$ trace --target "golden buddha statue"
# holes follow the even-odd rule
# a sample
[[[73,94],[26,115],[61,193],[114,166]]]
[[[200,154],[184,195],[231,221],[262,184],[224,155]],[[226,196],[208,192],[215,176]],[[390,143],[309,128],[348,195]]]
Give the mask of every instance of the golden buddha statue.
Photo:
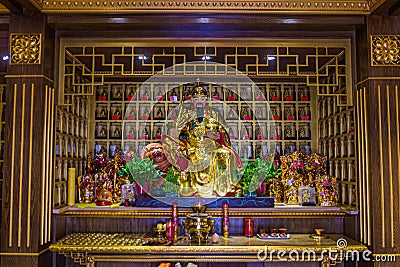
[[[227,132],[228,127],[216,110],[209,106],[206,101],[208,94],[207,90],[198,84],[191,90],[191,103],[187,108],[181,105],[178,117],[175,124],[175,128],[169,130],[170,135],[164,135],[162,138],[163,145],[168,159],[180,173],[179,180],[180,187],[179,194],[185,196],[192,196],[196,195],[202,197],[224,196],[232,190],[232,186],[236,181],[236,171],[242,168],[242,164],[240,159],[235,151],[231,147],[229,136]]]

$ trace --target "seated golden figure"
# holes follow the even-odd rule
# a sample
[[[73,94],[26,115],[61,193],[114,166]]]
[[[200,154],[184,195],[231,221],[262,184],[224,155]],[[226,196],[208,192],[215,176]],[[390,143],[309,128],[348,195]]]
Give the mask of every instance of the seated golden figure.
[[[191,100],[190,105],[185,107],[181,105],[178,117],[175,124],[175,128],[169,129],[170,135],[164,135],[162,138],[163,145],[168,159],[180,173],[179,181],[180,187],[179,194],[185,196],[191,196],[196,195],[202,197],[224,196],[232,190],[232,186],[236,181],[236,170],[242,168],[242,164],[240,159],[236,153],[231,147],[227,126],[216,110],[209,106],[206,101],[208,94],[206,89],[197,84],[191,92]]]

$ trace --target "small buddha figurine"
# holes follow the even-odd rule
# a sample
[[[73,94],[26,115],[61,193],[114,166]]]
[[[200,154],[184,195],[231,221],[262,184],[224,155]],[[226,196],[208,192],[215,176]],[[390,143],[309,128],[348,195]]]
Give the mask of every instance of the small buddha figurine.
[[[170,100],[173,101],[177,101],[178,99],[178,93],[176,89],[177,88],[173,88],[173,89],[170,94]]]
[[[233,91],[231,90],[229,90],[228,96],[228,100],[233,101],[235,100],[235,95]]]
[[[288,138],[292,137],[292,133],[293,135],[292,130],[292,129],[288,127],[286,128],[285,129],[285,137],[290,137]]]
[[[160,139],[162,134],[160,127],[158,127],[155,134],[155,139]]]
[[[120,110],[118,109],[116,109],[115,113],[114,111],[114,116],[120,116],[121,114]]]
[[[306,112],[304,107],[300,107],[299,112],[300,112],[300,116],[306,116]]]
[[[143,113],[143,116],[146,117],[150,116],[149,115],[149,111],[146,107]]]
[[[119,128],[118,127],[114,130],[113,135],[115,137],[120,137],[121,133]]]
[[[305,97],[306,95],[304,89],[299,89],[299,93],[300,97]]]
[[[145,128],[144,127],[142,134],[142,139],[148,139],[148,134],[149,136],[148,130]]]
[[[281,111],[279,106],[275,106],[277,107],[273,107],[271,108],[272,112],[272,115],[275,117],[277,118],[274,118],[279,120],[281,116]]]
[[[226,117],[230,118],[234,118],[235,114],[236,113],[232,110],[234,109],[229,109],[228,114],[228,116]]]
[[[249,90],[243,90],[242,93],[242,98],[246,100],[250,99],[249,98]]]
[[[144,90],[144,92],[142,96],[142,100],[148,100],[149,96],[148,92],[146,91],[148,90]]]
[[[291,95],[289,90],[287,89],[285,89],[284,91],[284,95],[285,99],[286,97],[290,97]]]
[[[213,95],[214,100],[220,100],[221,98],[219,93],[217,89],[218,88],[214,88]]]
[[[243,118],[246,117],[248,117],[250,115],[249,112],[249,111],[247,107],[243,107],[242,110],[242,114]]]
[[[134,94],[134,92],[132,88],[131,87],[127,93],[127,96],[133,96]]]
[[[287,111],[288,116],[293,116],[293,112],[294,114],[293,109],[292,107],[291,107],[289,107]]]
[[[128,133],[128,135],[133,136],[135,131],[134,132],[134,127],[130,127]]]
[[[99,114],[99,117],[102,118],[106,117],[106,113],[104,108],[102,108]]]
[[[94,190],[92,177],[89,175],[87,175],[82,179],[83,185],[81,189],[82,190],[81,192],[82,198],[84,203],[92,203],[94,199],[94,194],[93,192]]]
[[[115,90],[114,98],[117,99],[121,99],[122,97],[121,91],[118,89]]]
[[[271,91],[271,100],[275,100],[278,99],[279,101],[278,97],[278,93],[277,90],[273,89]]]
[[[263,157],[263,155],[261,147],[256,147],[256,153],[255,151],[256,157],[261,158]]]
[[[262,108],[258,107],[257,107],[255,111],[255,114],[257,118],[263,118],[263,113],[262,115],[263,111],[262,113]]]
[[[106,132],[104,128],[103,127],[100,129],[99,136],[101,137],[105,137],[106,136]]]
[[[127,109],[127,114],[128,112],[127,116],[129,117],[133,117],[134,118],[136,114],[136,108],[134,107]]]
[[[160,119],[164,118],[164,115],[161,109],[162,108],[158,108],[157,113],[156,115],[158,119]]]
[[[306,136],[306,131],[304,127],[305,126],[301,126],[299,130],[300,139],[301,138],[305,138]]]
[[[257,137],[262,135],[262,133],[260,127],[257,126],[255,130],[255,133]]]

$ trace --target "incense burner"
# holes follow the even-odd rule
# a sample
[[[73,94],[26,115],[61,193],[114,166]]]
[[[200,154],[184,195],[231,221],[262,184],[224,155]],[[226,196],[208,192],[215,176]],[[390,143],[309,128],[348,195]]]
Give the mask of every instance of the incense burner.
[[[214,222],[209,215],[205,213],[206,207],[204,206],[200,207],[196,206],[192,208],[195,212],[188,215],[185,221],[182,222],[189,236],[190,241],[197,242],[201,243],[207,241],[210,232],[214,226]]]

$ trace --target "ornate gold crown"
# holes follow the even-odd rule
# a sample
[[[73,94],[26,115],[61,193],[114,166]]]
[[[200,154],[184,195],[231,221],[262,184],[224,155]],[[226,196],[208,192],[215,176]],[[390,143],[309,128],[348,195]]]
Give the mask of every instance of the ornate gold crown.
[[[206,97],[208,96],[208,92],[204,87],[200,85],[200,82],[197,82],[197,83],[194,88],[193,88],[191,92],[191,96],[200,95],[206,96]]]

